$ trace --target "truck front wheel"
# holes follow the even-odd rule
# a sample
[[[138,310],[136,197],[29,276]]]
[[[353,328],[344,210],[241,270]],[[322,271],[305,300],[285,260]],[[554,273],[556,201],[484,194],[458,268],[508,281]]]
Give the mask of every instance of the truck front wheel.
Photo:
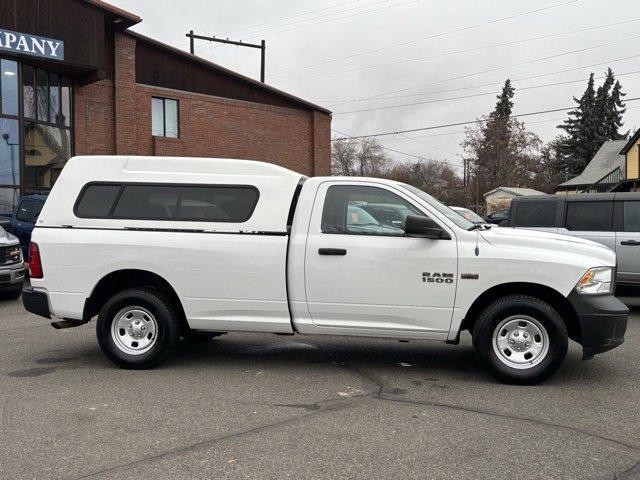
[[[558,370],[566,355],[568,347],[568,336],[566,327],[561,317],[551,305],[537,298],[525,295],[513,295],[500,298],[488,305],[478,316],[472,331],[474,349],[481,364],[494,376],[505,383],[516,384],[536,384],[548,378]]]
[[[119,292],[109,299],[101,309],[96,326],[97,337],[101,349],[108,359],[120,367],[132,369],[149,369],[161,363],[175,348],[179,338],[178,316],[173,305],[158,292],[152,289],[133,288]]]

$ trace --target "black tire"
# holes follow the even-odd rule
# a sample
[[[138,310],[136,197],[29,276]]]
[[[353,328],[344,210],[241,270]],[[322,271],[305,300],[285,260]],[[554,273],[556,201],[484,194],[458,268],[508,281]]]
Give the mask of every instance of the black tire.
[[[207,342],[228,332],[210,332],[187,329],[181,333],[182,338],[186,341],[196,343],[202,343]]]
[[[19,283],[13,287],[0,291],[0,299],[9,300],[14,300],[20,297],[22,293],[23,289],[23,284]]]
[[[544,381],[556,372],[566,356],[568,348],[568,335],[565,323],[555,309],[547,303],[535,297],[524,295],[512,295],[500,298],[491,303],[481,312],[476,321],[472,332],[474,348],[478,359],[484,368],[500,381],[511,384],[531,385]],[[539,363],[529,367],[515,368],[507,364],[495,350],[501,351],[499,346],[494,347],[494,333],[500,324],[513,316],[523,315],[539,322],[545,328],[548,339],[548,349],[546,355],[540,355]],[[505,338],[503,329],[496,335]],[[504,357],[512,351],[507,348]],[[526,320],[523,325],[527,324]]]
[[[116,294],[105,303],[100,312],[96,327],[97,338],[101,349],[108,359],[118,366],[129,369],[147,369],[155,367],[163,361],[175,350],[179,337],[179,318],[174,305],[155,289],[135,288],[122,291]],[[140,307],[152,314],[156,324],[156,334],[154,342],[147,352],[134,355],[127,353],[117,346],[112,336],[112,326],[117,314],[128,307]]]

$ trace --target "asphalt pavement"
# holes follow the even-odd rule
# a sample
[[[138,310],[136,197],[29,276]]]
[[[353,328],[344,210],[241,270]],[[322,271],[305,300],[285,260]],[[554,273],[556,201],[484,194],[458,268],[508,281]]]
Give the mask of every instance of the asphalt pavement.
[[[465,334],[459,346],[418,341],[407,343],[376,339],[231,333],[201,345],[181,344],[177,354],[155,371],[127,371],[114,367],[101,355],[95,337],[95,323],[60,331],[52,329],[46,320],[27,313],[19,300],[0,302],[0,479],[220,479],[224,478],[297,479],[561,479],[640,479],[640,308],[633,309],[624,346],[583,363],[580,348],[574,343],[562,368],[552,379],[536,387],[503,386],[481,370],[474,356],[469,335]]]

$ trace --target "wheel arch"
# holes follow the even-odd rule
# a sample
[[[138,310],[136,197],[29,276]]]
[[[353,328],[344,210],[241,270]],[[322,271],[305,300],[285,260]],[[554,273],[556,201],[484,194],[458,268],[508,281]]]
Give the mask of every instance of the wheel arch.
[[[581,340],[581,332],[577,314],[574,308],[566,297],[556,290],[548,286],[534,283],[520,282],[514,282],[497,285],[490,288],[481,294],[473,303],[467,312],[461,324],[460,331],[467,330],[472,331],[475,321],[482,310],[492,302],[497,299],[505,296],[518,294],[532,296],[548,303],[558,312],[565,323],[570,338],[577,340]]]
[[[83,312],[83,320],[88,321],[99,313],[105,302],[115,294],[121,291],[129,288],[142,287],[146,287],[154,289],[166,296],[174,305],[180,317],[179,319],[181,327],[188,327],[185,312],[181,301],[174,288],[166,279],[156,273],[147,270],[139,269],[123,269],[113,271],[105,275],[98,281],[85,301]]]

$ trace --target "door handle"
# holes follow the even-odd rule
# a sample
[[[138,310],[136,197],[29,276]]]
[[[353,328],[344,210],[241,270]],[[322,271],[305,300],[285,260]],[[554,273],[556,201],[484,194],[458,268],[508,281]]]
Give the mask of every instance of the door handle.
[[[347,250],[346,249],[336,248],[319,248],[318,253],[320,255],[332,255],[343,256],[347,254]]]
[[[627,240],[621,242],[621,245],[630,246],[640,246],[640,242],[635,240]]]

